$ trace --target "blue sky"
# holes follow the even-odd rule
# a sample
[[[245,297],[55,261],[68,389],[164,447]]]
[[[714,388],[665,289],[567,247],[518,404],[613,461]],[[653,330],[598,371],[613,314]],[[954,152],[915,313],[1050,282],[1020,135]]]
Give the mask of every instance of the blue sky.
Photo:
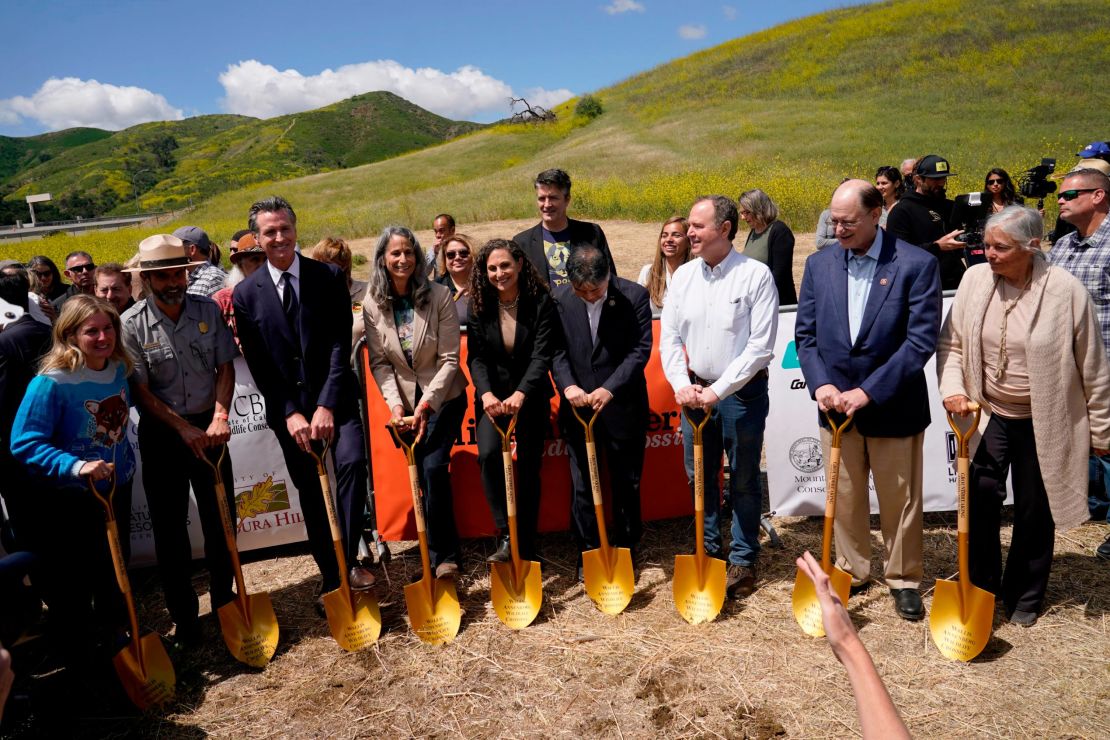
[[[0,59],[0,134],[22,136],[78,125],[117,129],[141,122],[224,112],[266,117],[315,108],[371,89],[389,89],[434,112],[453,118],[488,121],[506,116],[509,94],[548,104],[606,86],[669,60],[789,20],[850,3],[839,0],[791,0],[787,2],[607,0],[460,2],[331,2],[327,0],[211,1],[0,0],[0,24],[5,30]]]

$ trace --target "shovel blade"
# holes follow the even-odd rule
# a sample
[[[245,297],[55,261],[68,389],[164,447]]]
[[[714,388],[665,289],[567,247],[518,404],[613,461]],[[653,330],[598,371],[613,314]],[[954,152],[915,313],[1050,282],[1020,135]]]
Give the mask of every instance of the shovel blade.
[[[450,643],[458,633],[461,622],[461,610],[455,585],[452,581],[429,578],[404,586],[404,594],[412,629],[423,642],[433,645]]]
[[[173,699],[175,692],[175,675],[172,663],[159,636],[153,633],[142,637],[139,641],[141,660],[136,656],[135,646],[131,643],[113,657],[113,664],[127,696],[141,710],[146,710],[166,703]]]
[[[673,582],[673,595],[676,607],[683,618],[692,625],[712,621],[719,614],[723,606],[726,590],[726,563],[718,558],[704,557],[701,568],[701,578],[699,578],[698,555],[676,555]]]
[[[538,614],[542,603],[542,585],[540,563],[535,561],[521,561],[522,576],[518,582],[515,576],[513,563],[493,563],[491,571],[491,598],[496,613],[503,623],[512,629],[523,629],[532,623]]]
[[[603,613],[614,615],[621,613],[627,606],[633,596],[635,588],[635,581],[630,548],[610,548],[608,562],[604,550],[598,549],[582,552],[583,571],[585,588],[588,595]]]
[[[245,620],[238,599],[229,602],[220,607],[217,612],[224,640],[233,657],[251,667],[261,668],[268,664],[275,652],[279,638],[279,628],[269,594],[263,593],[244,596],[247,616]]]
[[[792,607],[795,619],[805,634],[814,637],[825,637],[825,632],[822,620],[822,611],[813,581],[802,570],[798,568],[792,598]],[[834,565],[829,573],[831,590],[839,597],[842,604],[847,606],[851,585],[851,575]]]
[[[989,592],[969,584],[966,592],[962,597],[959,581],[936,580],[929,623],[931,635],[939,651],[946,657],[953,660],[970,661],[982,651],[991,637],[993,624],[995,597]]]
[[[381,630],[381,618],[378,604],[373,592],[336,589],[323,595],[325,610],[332,635],[341,648],[350,652],[358,651],[370,647],[379,637]]]

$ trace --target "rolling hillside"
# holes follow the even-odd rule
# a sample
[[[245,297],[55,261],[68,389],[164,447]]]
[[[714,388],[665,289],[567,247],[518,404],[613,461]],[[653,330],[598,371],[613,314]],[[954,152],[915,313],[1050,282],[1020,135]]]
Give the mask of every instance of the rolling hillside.
[[[364,164],[437,143],[475,129],[480,125],[441,118],[390,93],[376,92],[357,96],[320,109],[264,120],[232,115],[205,115],[179,121],[142,124],[116,133],[100,132],[104,137],[82,146],[71,147],[39,162],[32,152],[20,159],[32,165],[6,175],[7,200],[21,200],[29,192],[51,191],[60,204],[83,215],[181,208],[231,188]],[[21,142],[29,152],[31,140],[48,136],[0,141],[0,183],[4,180],[5,147],[9,142],[16,153]]]
[[[388,221],[425,226],[438,211],[452,212],[461,223],[535,215],[529,181],[541,168],[563,166],[574,178],[572,212],[586,216],[654,221],[685,210],[698,192],[723,192],[735,196],[745,188],[762,187],[780,204],[785,220],[797,231],[811,231],[833,188],[844,176],[872,177],[876,166],[935,151],[948,157],[957,175],[948,186],[951,194],[979,188],[989,167],[1002,165],[1015,175],[1050,155],[1068,169],[1083,143],[1110,137],[1110,96],[1101,71],[1110,66],[1110,31],[1104,30],[1104,0],[1017,1],[993,6],[989,13],[972,0],[896,0],[842,9],[795,21],[682,58],[596,92],[606,112],[593,121],[572,117],[574,100],[559,107],[556,124],[524,127],[495,126],[428,149],[361,167],[223,193],[198,207],[188,218],[222,239],[243,225],[248,205],[258,197],[279,191],[298,207],[303,244],[329,233],[352,237],[376,233]]]

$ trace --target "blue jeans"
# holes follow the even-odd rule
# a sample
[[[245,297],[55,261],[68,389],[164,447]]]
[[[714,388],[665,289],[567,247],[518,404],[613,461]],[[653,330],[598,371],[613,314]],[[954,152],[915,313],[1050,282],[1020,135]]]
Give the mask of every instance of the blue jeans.
[[[1110,523],[1110,455],[1099,457],[1091,455],[1089,459],[1089,510],[1092,519]]]
[[[729,492],[732,510],[731,544],[728,556],[728,563],[744,566],[753,566],[760,550],[759,526],[762,497],[759,469],[765,424],[769,409],[768,382],[765,375],[751,381],[737,392],[721,400],[713,409],[710,420],[703,429],[705,482],[704,548],[710,556],[719,556],[724,549],[719,520],[721,496],[719,481],[723,451],[728,456],[730,467]],[[682,422],[686,472],[692,487],[694,471],[693,431],[684,416]]]

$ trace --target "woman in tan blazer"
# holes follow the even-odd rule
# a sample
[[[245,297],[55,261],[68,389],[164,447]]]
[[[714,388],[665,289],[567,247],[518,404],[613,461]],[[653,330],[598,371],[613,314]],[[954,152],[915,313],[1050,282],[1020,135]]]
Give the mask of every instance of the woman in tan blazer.
[[[1052,561],[1055,528],[1067,529],[1087,521],[1088,453],[1105,454],[1110,444],[1110,370],[1091,299],[1083,285],[1064,269],[1048,265],[1040,248],[1043,225],[1037,211],[1013,204],[990,218],[984,227],[987,264],[973,265],[964,275],[938,342],[939,390],[947,412],[967,415],[969,400],[983,406],[982,435],[973,454],[969,492],[971,581],[1001,596],[1009,620],[1030,627],[1042,609]],[[1008,472],[1014,496],[1014,524],[1005,573],[1000,560],[1000,514]]]
[[[449,465],[452,446],[460,431],[466,407],[466,376],[459,370],[460,328],[449,288],[427,280],[425,255],[412,231],[402,226],[385,227],[376,246],[363,308],[370,366],[375,380],[394,420],[414,415],[412,428],[422,439],[416,449],[416,462],[425,504],[430,554],[437,578],[458,576],[460,549],[454,517]]]

